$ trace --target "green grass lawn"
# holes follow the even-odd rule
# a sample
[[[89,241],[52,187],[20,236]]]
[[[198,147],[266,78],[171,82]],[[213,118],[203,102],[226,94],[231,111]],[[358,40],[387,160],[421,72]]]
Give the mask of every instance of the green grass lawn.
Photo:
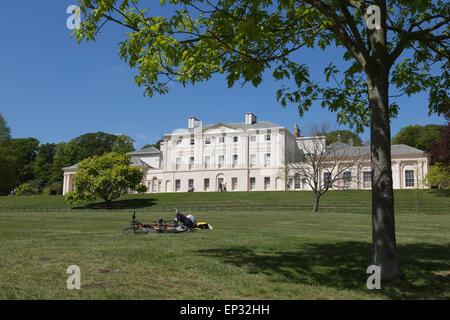
[[[368,290],[365,285],[367,277],[366,268],[370,265],[371,241],[370,191],[329,192],[322,201],[323,209],[317,214],[311,213],[312,194],[307,192],[193,193],[127,196],[121,199],[116,210],[104,210],[81,206],[74,207],[67,205],[62,197],[0,197],[0,299],[450,299],[450,198],[444,193],[411,190],[396,192],[396,221],[398,252],[403,275],[401,279],[382,285],[382,290]],[[129,225],[132,211],[137,210],[138,221],[150,222],[158,218],[173,219],[175,206],[192,209],[198,220],[209,222],[216,228],[193,233],[123,236],[121,230]],[[66,268],[71,265],[78,265],[81,269],[81,290],[68,290]]]

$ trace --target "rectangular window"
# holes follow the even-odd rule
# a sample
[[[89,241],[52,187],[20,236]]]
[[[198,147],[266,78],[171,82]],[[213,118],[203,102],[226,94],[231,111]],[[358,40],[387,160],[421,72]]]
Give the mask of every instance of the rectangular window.
[[[308,183],[306,178],[302,178],[302,182],[303,188],[304,190],[306,188],[308,184],[306,183]]]
[[[238,155],[233,155],[233,166],[234,168],[238,166]]]
[[[250,142],[256,142],[256,135],[252,135],[251,137],[250,135]]]
[[[325,172],[324,175],[324,179],[323,181],[325,189],[328,186],[330,189],[332,186],[332,182],[331,173],[327,172]]]
[[[289,178],[288,181],[288,185],[287,183],[288,190],[291,190],[293,186],[294,180],[293,178]]]
[[[363,187],[366,188],[371,188],[372,183],[371,180],[371,175],[372,177],[371,171],[364,171],[363,174]]]
[[[193,179],[189,179],[188,182],[188,186],[189,188],[193,188],[194,186],[194,180]]]
[[[207,191],[209,190],[210,186],[210,182],[209,178],[205,178],[204,181],[204,190]]]
[[[265,141],[271,141],[271,132],[272,131],[268,130],[266,135],[265,136]]]
[[[256,184],[256,182],[255,177],[250,177],[250,190],[255,190]]]
[[[205,168],[210,168],[211,164],[210,163],[210,156],[205,156]]]
[[[405,173],[405,186],[408,187],[414,187],[415,183],[414,175],[414,171],[412,170],[406,170]]]
[[[219,155],[218,160],[218,166],[219,168],[223,168],[224,166],[224,155]]]
[[[190,145],[194,145],[195,143],[195,139],[193,138],[191,138],[190,143]]]
[[[301,189],[301,179],[299,174],[296,174],[295,177],[294,181],[295,185],[295,189],[297,190]]]
[[[250,157],[250,167],[256,167],[256,154],[251,154]]]
[[[182,137],[179,137],[176,142],[177,145],[180,145],[182,142]]]
[[[180,180],[175,180],[175,187],[176,191],[180,191],[180,187],[181,185]]]
[[[224,143],[225,141],[225,137],[223,136],[221,137],[219,137],[219,143]]]
[[[269,190],[270,188],[270,177],[265,177],[264,180],[264,188],[265,190]]]
[[[271,165],[271,155],[270,153],[266,153],[265,156],[265,166],[267,167]]]
[[[194,157],[190,157],[189,164],[189,169],[193,169],[194,167]]]
[[[211,144],[211,138],[205,138],[205,144]]]
[[[182,158],[178,157],[176,159],[176,168],[177,170],[180,169],[181,165],[181,159]]]
[[[238,180],[235,176],[233,179],[232,177],[232,190],[236,190],[237,188]]]
[[[349,171],[345,172],[344,171],[343,176],[344,188],[348,189],[351,188],[351,172]]]
[[[233,137],[233,142],[238,142],[238,137],[236,136]]]

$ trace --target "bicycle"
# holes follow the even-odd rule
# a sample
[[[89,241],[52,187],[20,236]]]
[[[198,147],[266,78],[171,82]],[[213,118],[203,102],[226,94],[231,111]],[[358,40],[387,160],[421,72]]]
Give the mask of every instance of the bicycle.
[[[134,212],[132,216],[131,227],[124,228],[121,233],[125,235],[136,234],[147,234],[150,230],[159,233],[179,233],[187,231],[195,231],[195,228],[188,228],[187,226],[179,224],[174,222],[170,223],[171,222],[166,222],[162,219],[156,220],[152,223],[142,223],[136,220],[136,213]]]

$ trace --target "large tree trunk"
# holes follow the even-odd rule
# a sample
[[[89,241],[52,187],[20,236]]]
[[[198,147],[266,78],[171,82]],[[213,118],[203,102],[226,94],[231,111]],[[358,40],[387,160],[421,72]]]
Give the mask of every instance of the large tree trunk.
[[[369,79],[368,83],[369,87],[369,97],[371,109],[371,148],[372,184],[372,235],[373,237],[372,264],[379,266],[381,270],[381,278],[384,280],[390,280],[399,275],[399,266],[397,258],[394,213],[394,199],[391,160],[391,153],[388,90],[389,84],[387,75],[380,75],[374,79]]]
[[[367,74],[367,80],[370,109],[371,147],[372,191],[372,264],[380,267],[382,280],[391,280],[399,275],[399,265],[397,256],[394,214],[394,199],[391,160],[391,141],[389,107],[389,83],[390,63],[388,55],[386,25],[386,0],[378,0],[374,3],[381,8],[381,18],[382,24],[381,29],[369,31],[369,40],[372,51],[372,56],[374,63]]]

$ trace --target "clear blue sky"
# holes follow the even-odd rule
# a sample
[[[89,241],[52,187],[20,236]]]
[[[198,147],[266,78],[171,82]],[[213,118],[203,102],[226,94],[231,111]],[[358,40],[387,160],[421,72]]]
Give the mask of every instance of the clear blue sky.
[[[106,26],[96,42],[78,44],[75,39],[70,38],[70,32],[66,27],[66,8],[71,4],[77,4],[75,0],[4,1],[0,15],[0,38],[2,42],[0,53],[0,112],[11,127],[13,138],[34,137],[44,143],[55,143],[64,142],[85,133],[101,131],[117,134],[126,134],[136,140],[136,148],[155,142],[164,134],[177,128],[186,127],[188,116],[196,116],[206,124],[221,122],[243,122],[245,112],[254,112],[260,120],[268,120],[292,130],[296,122],[304,129],[310,124],[329,121],[333,128],[346,128],[335,125],[337,116],[316,104],[301,120],[294,104],[284,108],[277,103],[275,93],[279,85],[269,77],[257,88],[250,86],[228,89],[223,76],[217,76],[213,80],[185,88],[174,85],[169,94],[151,98],[143,97],[143,90],[133,84],[133,71],[118,57],[118,44],[125,30],[111,24]],[[413,124],[445,123],[444,117],[428,116],[427,98],[424,94],[410,98],[404,97],[398,100],[401,109],[397,118],[392,120],[392,135],[396,134],[402,127]],[[329,50],[326,54],[318,49],[301,53],[305,63],[310,65],[313,77],[322,78],[323,68],[334,58],[342,56],[340,52]],[[363,141],[369,138],[369,130],[362,134]]]

